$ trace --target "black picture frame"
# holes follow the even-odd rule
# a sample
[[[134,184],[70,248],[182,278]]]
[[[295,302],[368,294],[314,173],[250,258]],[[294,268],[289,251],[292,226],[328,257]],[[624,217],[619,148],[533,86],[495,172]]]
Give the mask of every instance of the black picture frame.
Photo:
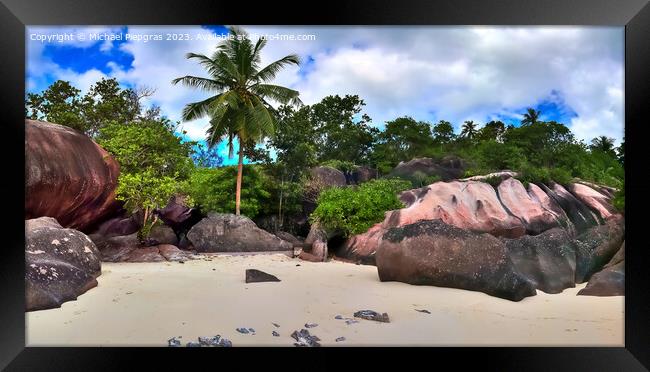
[[[234,370],[250,370],[255,365],[265,368],[300,369],[368,368],[373,364],[385,366],[392,362],[403,368],[415,362],[431,369],[439,369],[449,365],[456,369],[474,365],[482,370],[559,371],[644,371],[650,366],[650,272],[646,267],[647,249],[644,243],[642,214],[648,202],[642,193],[647,138],[644,125],[650,125],[650,8],[649,0],[501,0],[481,1],[459,0],[431,1],[399,0],[329,1],[320,3],[288,1],[245,4],[212,0],[167,1],[87,0],[0,0],[0,102],[2,117],[3,180],[0,184],[3,209],[3,244],[0,265],[1,307],[0,367],[10,370],[131,370],[135,361],[144,362],[147,370],[157,365],[166,370],[174,367],[188,369],[193,361],[202,360],[214,368],[228,368],[229,362],[235,362]],[[290,25],[304,24],[377,25],[382,24],[405,25],[612,25],[625,26],[625,82],[626,192],[630,201],[626,206],[627,271],[625,306],[625,346],[620,348],[545,348],[529,347],[507,348],[364,348],[280,349],[248,348],[214,349],[210,352],[162,348],[43,348],[25,347],[24,276],[24,223],[20,216],[23,209],[24,149],[25,25],[65,25],[74,25],[257,24]]]

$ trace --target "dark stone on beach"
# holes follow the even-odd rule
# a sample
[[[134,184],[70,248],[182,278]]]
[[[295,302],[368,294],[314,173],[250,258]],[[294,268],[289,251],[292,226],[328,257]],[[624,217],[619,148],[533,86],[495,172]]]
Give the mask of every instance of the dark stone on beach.
[[[344,318],[340,315],[336,315],[335,318],[336,319],[340,320]]]
[[[246,276],[245,281],[246,283],[267,282],[278,282],[282,281],[275,276],[256,269],[246,269]]]
[[[425,309],[421,310],[417,309],[414,310],[422,313],[431,314],[431,312]]]
[[[177,261],[182,264],[186,259],[190,258],[188,253],[177,248],[176,246],[168,244],[161,244],[157,246],[157,247],[161,255],[168,261]]]
[[[101,273],[100,254],[91,240],[82,232],[72,229],[63,228],[54,218],[42,217],[25,221],[25,307],[26,311],[40,310],[60,307],[62,303],[73,300],[98,284],[96,279]]]
[[[177,245],[179,240],[176,234],[171,227],[164,225],[155,225],[151,230],[149,236],[150,241],[152,241],[153,245],[162,244]]]
[[[188,342],[186,345],[186,347],[201,347],[201,344],[197,342]]]
[[[272,335],[276,337],[279,337],[280,335],[278,332],[274,331],[272,331]]]
[[[371,310],[362,310],[354,313],[354,317],[370,320],[381,322],[386,322],[386,323],[390,322],[388,314],[386,313],[381,314]]]
[[[171,347],[179,347],[181,346],[181,342],[176,337],[172,337],[172,338],[168,340],[168,346]]]
[[[301,347],[317,347],[321,346],[317,341],[321,341],[318,337],[314,335],[310,335],[309,331],[305,329],[301,329],[300,331],[294,331],[291,335],[292,339],[293,337],[297,342],[293,345]]]
[[[198,343],[188,343],[188,347],[192,346],[207,347],[232,347],[232,342],[218,335],[211,337],[198,337]]]
[[[352,319],[348,319],[344,322],[348,325],[352,324],[359,323],[359,321]]]
[[[151,247],[139,248],[131,251],[126,261],[129,262],[157,262],[166,261],[165,257],[161,255],[157,247],[153,246],[155,247]]]
[[[339,337],[335,339],[335,342],[341,342],[346,340],[346,338],[344,337]]]
[[[586,287],[579,291],[577,295],[600,296],[625,296],[625,263],[624,254],[625,246],[624,242],[619,250],[605,267],[591,277]]]
[[[277,328],[281,327],[280,326],[280,325],[276,323],[271,323]]]
[[[496,237],[486,233],[477,233],[446,224],[440,220],[428,220],[389,229],[383,236],[376,253],[376,261],[380,281],[397,281],[417,285],[430,285],[480,291],[490,295],[514,301],[519,301],[526,297],[536,295],[536,289],[526,276],[520,273],[509,257],[509,251],[504,243]]]
[[[250,331],[246,328],[237,328],[236,331],[243,334],[248,334],[249,332]]]
[[[295,265],[296,267],[301,266],[300,264],[297,264]]]
[[[248,328],[249,332],[254,333],[255,333],[255,330],[252,328]]]
[[[624,221],[619,215],[608,219],[604,225],[594,226],[576,238],[576,264],[575,279],[576,283],[582,283],[589,280],[593,274],[602,269],[615,255],[623,243],[625,234],[624,229]]]
[[[314,323],[306,323],[304,326],[307,328],[313,328],[318,326],[318,324]]]
[[[502,239],[507,248],[510,259],[517,271],[529,280],[535,288],[547,293],[561,293],[564,289],[575,287],[576,252],[576,246],[567,232],[561,228],[553,228],[535,236],[526,235],[516,239]]]
[[[97,234],[92,234],[88,236],[95,244],[100,253],[102,261],[111,262],[123,262],[127,260],[132,251],[138,248],[140,243],[136,232],[129,235],[111,236],[107,237]]]

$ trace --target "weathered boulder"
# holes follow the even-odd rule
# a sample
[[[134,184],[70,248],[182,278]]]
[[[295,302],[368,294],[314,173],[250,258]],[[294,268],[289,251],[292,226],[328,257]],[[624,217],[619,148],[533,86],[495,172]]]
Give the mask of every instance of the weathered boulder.
[[[624,256],[625,246],[624,242],[616,254],[602,270],[594,274],[590,279],[586,287],[579,291],[577,295],[604,296],[621,296],[625,295],[625,265]]]
[[[536,295],[535,287],[527,278],[518,272],[516,267],[510,259],[506,245],[493,235],[476,233],[447,224],[440,220],[428,220],[389,229],[382,238],[376,253],[376,262],[380,281],[397,281],[419,285],[431,285],[480,291],[490,295],[514,301],[518,301],[526,297]]]
[[[336,252],[336,256],[363,264],[372,265],[376,265],[375,256],[376,250],[383,234],[387,231],[383,228],[381,222],[373,226],[363,234],[353,235],[346,239],[341,248]]]
[[[310,174],[313,180],[325,186],[346,186],[346,178],[343,172],[337,169],[327,166],[318,166],[310,169]]]
[[[187,236],[193,247],[198,252],[248,252],[271,251],[293,251],[293,245],[268,232],[257,227],[253,221],[244,216],[238,216],[231,214],[212,213],[192,227]]]
[[[148,238],[154,245],[161,244],[177,245],[179,241],[177,235],[171,227],[164,225],[156,224],[158,225],[153,226],[149,234]]]
[[[378,173],[376,169],[365,166],[356,166],[352,172],[351,171],[349,177],[348,184],[360,184],[369,181],[378,177]]]
[[[120,216],[111,218],[101,223],[90,235],[97,236],[101,236],[105,238],[128,235],[138,232],[142,226],[142,220],[143,218],[142,213],[136,213],[127,217],[125,216]]]
[[[608,219],[604,225],[595,226],[578,236],[575,240],[577,246],[576,251],[576,274],[575,279],[576,283],[582,283],[589,280],[592,275],[601,269],[604,265],[608,263],[617,252],[621,246],[624,240],[624,219],[619,215],[614,215]]]
[[[168,261],[184,261],[192,258],[192,256],[187,252],[181,250],[174,245],[166,244],[162,244],[157,246],[160,255],[164,257]]]
[[[611,197],[608,196],[586,185],[579,183],[574,183],[568,186],[568,190],[579,200],[590,208],[598,213],[602,219],[606,219],[613,215],[617,214],[617,211],[611,203]]]
[[[165,224],[173,229],[176,233],[185,232],[191,228],[195,224],[199,222],[203,217],[196,209],[188,207],[185,202],[185,198],[179,195],[174,195],[169,200],[166,206],[161,209],[155,209],[154,212]]]
[[[554,227],[560,226],[557,216],[546,208],[534,198],[532,198],[519,180],[512,178],[508,178],[500,182],[497,188],[499,199],[508,212],[517,217],[522,221],[528,234],[535,235]]]
[[[572,237],[575,233],[575,229],[572,223],[560,205],[537,185],[533,183],[529,183],[527,191],[530,198],[535,201],[548,212],[552,213],[558,224],[564,228]]]
[[[121,235],[108,237],[108,238],[101,235],[92,234],[89,236],[95,244],[99,252],[102,261],[111,262],[122,262],[127,260],[131,253],[141,245],[141,244],[136,232],[128,235]]]
[[[621,261],[615,265],[606,268],[592,276],[586,287],[580,290],[577,295],[600,296],[625,296],[625,262]]]
[[[157,246],[147,247],[137,248],[131,251],[124,261],[128,262],[157,262],[166,261],[165,257],[161,254]]]
[[[290,243],[294,246],[297,246],[302,247],[304,244],[304,240],[300,239],[293,235],[287,232],[283,231],[278,231],[274,234],[277,236],[281,239],[286,241]]]
[[[414,200],[406,208],[388,212],[382,226],[388,228],[407,225],[418,221],[439,219],[446,223],[466,230],[489,233],[493,235],[513,238],[524,235],[526,230],[521,220],[508,212],[500,201],[493,187],[486,183],[474,181],[461,182],[455,181],[451,182],[437,182],[424,188],[406,191],[401,195],[401,200],[407,199],[403,194],[414,194],[407,198]]]
[[[540,183],[540,186],[544,192],[554,200],[563,210],[575,228],[575,232],[579,234],[598,224],[602,221],[592,210],[580,201],[562,186],[556,183],[552,183],[548,186]]]
[[[51,123],[29,120],[25,120],[25,219],[31,219],[44,216],[54,217],[62,226],[85,231],[104,218],[120,208],[115,199],[115,190],[119,173],[119,165],[107,152],[85,135],[71,128]]]
[[[401,162],[390,172],[390,176],[411,179],[415,178],[418,174],[422,174],[426,176],[437,176],[444,181],[455,179],[457,179],[463,175],[466,165],[462,159],[454,156],[448,156],[437,162],[430,158],[415,158],[407,162]]]
[[[80,295],[97,285],[96,279],[101,273],[101,264],[99,258],[99,253],[93,243],[85,234],[73,229],[63,228],[55,219],[48,217],[25,220],[25,249],[26,271],[25,277],[26,307],[27,311],[39,310],[60,307],[62,303],[75,299]]]
[[[554,228],[535,236],[528,235],[515,239],[503,239],[508,251],[508,255],[518,272],[528,279],[534,287],[548,293],[561,293],[564,289],[575,287],[576,247],[568,233],[560,228]]]

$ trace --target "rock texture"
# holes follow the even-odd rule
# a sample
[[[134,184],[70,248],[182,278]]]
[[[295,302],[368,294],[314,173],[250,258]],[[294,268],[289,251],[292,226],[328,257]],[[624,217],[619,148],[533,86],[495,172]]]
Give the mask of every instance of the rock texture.
[[[625,249],[624,243],[614,257],[610,261],[602,270],[592,276],[586,287],[579,291],[577,295],[602,296],[621,296],[625,295],[625,266],[624,253]]]
[[[453,156],[448,156],[439,161],[429,158],[415,158],[407,162],[401,162],[391,171],[390,176],[394,176],[409,179],[416,177],[416,173],[420,173],[429,176],[437,176],[445,181],[458,178],[463,174],[466,167],[465,162],[460,158]]]
[[[280,282],[280,280],[275,276],[256,269],[246,269],[245,274],[245,283],[270,282]]]
[[[149,240],[154,244],[162,244],[177,245],[179,241],[177,235],[171,227],[164,225],[155,225],[151,230],[149,236]]]
[[[536,294],[535,288],[528,279],[517,271],[516,267],[510,259],[505,244],[492,235],[475,233],[446,224],[440,220],[428,220],[390,229],[384,234],[376,253],[376,260],[380,281],[398,281],[418,285],[431,285],[480,291],[490,295],[516,301]]]
[[[547,209],[540,203],[535,198],[531,197],[520,181],[513,178],[509,178],[504,180],[499,184],[497,189],[499,199],[508,212],[521,220],[525,227],[528,234],[535,235],[560,225],[557,215]]]
[[[250,252],[273,251],[293,251],[293,245],[268,232],[257,227],[253,221],[244,216],[238,216],[231,214],[212,213],[191,228],[187,236],[192,245],[197,252]]]
[[[25,120],[25,195],[25,219],[31,219],[44,216],[54,217],[62,226],[85,231],[118,209],[119,205],[114,198],[119,172],[119,165],[108,153],[88,137],[68,127],[40,121]]]
[[[591,207],[584,203],[561,185],[553,183],[549,186],[530,184],[526,188],[516,179],[506,178],[495,188],[486,183],[477,181],[464,181],[438,182],[422,188],[404,191],[398,196],[405,206],[401,209],[387,212],[383,221],[371,227],[367,232],[349,237],[335,254],[339,257],[373,265],[375,252],[381,241],[382,237],[390,228],[403,226],[420,221],[439,219],[448,224],[470,231],[488,233],[495,236],[513,239],[528,235],[537,235],[560,226],[572,239],[609,220],[620,218],[619,214],[611,214],[604,218],[598,213],[597,208],[614,211],[606,196],[593,189],[587,191],[588,186],[582,185],[577,187],[582,195],[591,195],[593,202]]]
[[[508,255],[518,272],[528,279],[534,287],[547,293],[559,293],[568,288],[575,287],[576,249],[576,245],[566,231],[560,228],[554,228],[535,236],[526,236],[516,239],[503,239],[508,251]]]
[[[345,186],[347,182],[346,183],[346,178],[343,172],[337,169],[331,167],[325,166],[319,166],[311,169],[310,171],[311,177],[319,183],[323,185],[330,186]]]
[[[25,220],[25,251],[26,271],[25,275],[26,309],[28,311],[56,308],[66,301],[74,300],[80,295],[97,285],[96,277],[101,274],[101,266],[97,249],[93,243],[85,234],[73,229],[63,228],[55,219],[48,217]]]
[[[591,228],[576,238],[576,283],[582,283],[589,280],[592,275],[600,270],[604,265],[608,263],[617,252],[624,240],[624,221],[619,215],[609,218],[604,225],[596,226]]]

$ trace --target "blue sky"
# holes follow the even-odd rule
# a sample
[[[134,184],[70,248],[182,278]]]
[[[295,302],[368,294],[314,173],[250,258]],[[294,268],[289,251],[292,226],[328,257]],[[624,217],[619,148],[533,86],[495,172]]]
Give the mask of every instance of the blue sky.
[[[331,94],[358,94],[366,103],[365,110],[373,120],[373,125],[382,128],[385,121],[404,115],[432,122],[448,119],[457,129],[466,119],[482,123],[496,119],[517,124],[528,106],[542,111],[542,119],[559,121],[568,125],[579,139],[587,141],[598,135],[613,137],[617,143],[623,138],[623,77],[624,35],[622,27],[300,27],[243,26],[253,35],[315,35],[315,41],[270,40],[262,54],[263,64],[293,53],[299,54],[303,62],[300,67],[288,68],[277,76],[276,82],[299,91],[303,103],[312,104]],[[171,79],[185,75],[206,76],[198,64],[183,57],[188,52],[210,54],[218,42],[214,40],[197,40],[198,35],[209,36],[211,32],[224,33],[223,26],[169,26],[161,27],[127,26],[87,27],[27,27],[27,91],[39,92],[58,79],[67,80],[83,91],[102,77],[114,77],[125,87],[147,86],[157,90],[147,103],[161,105],[162,112],[173,120],[180,120],[181,109],[187,103],[204,99],[208,93],[171,85]],[[197,140],[204,137],[207,119],[181,124],[189,138]],[[36,36],[65,34],[75,35],[74,41],[38,41]],[[90,40],[92,35],[122,35],[122,41]],[[193,40],[165,40],[169,33],[189,35]],[[222,144],[218,149],[224,156],[228,150]],[[164,40],[151,40],[156,35]]]

